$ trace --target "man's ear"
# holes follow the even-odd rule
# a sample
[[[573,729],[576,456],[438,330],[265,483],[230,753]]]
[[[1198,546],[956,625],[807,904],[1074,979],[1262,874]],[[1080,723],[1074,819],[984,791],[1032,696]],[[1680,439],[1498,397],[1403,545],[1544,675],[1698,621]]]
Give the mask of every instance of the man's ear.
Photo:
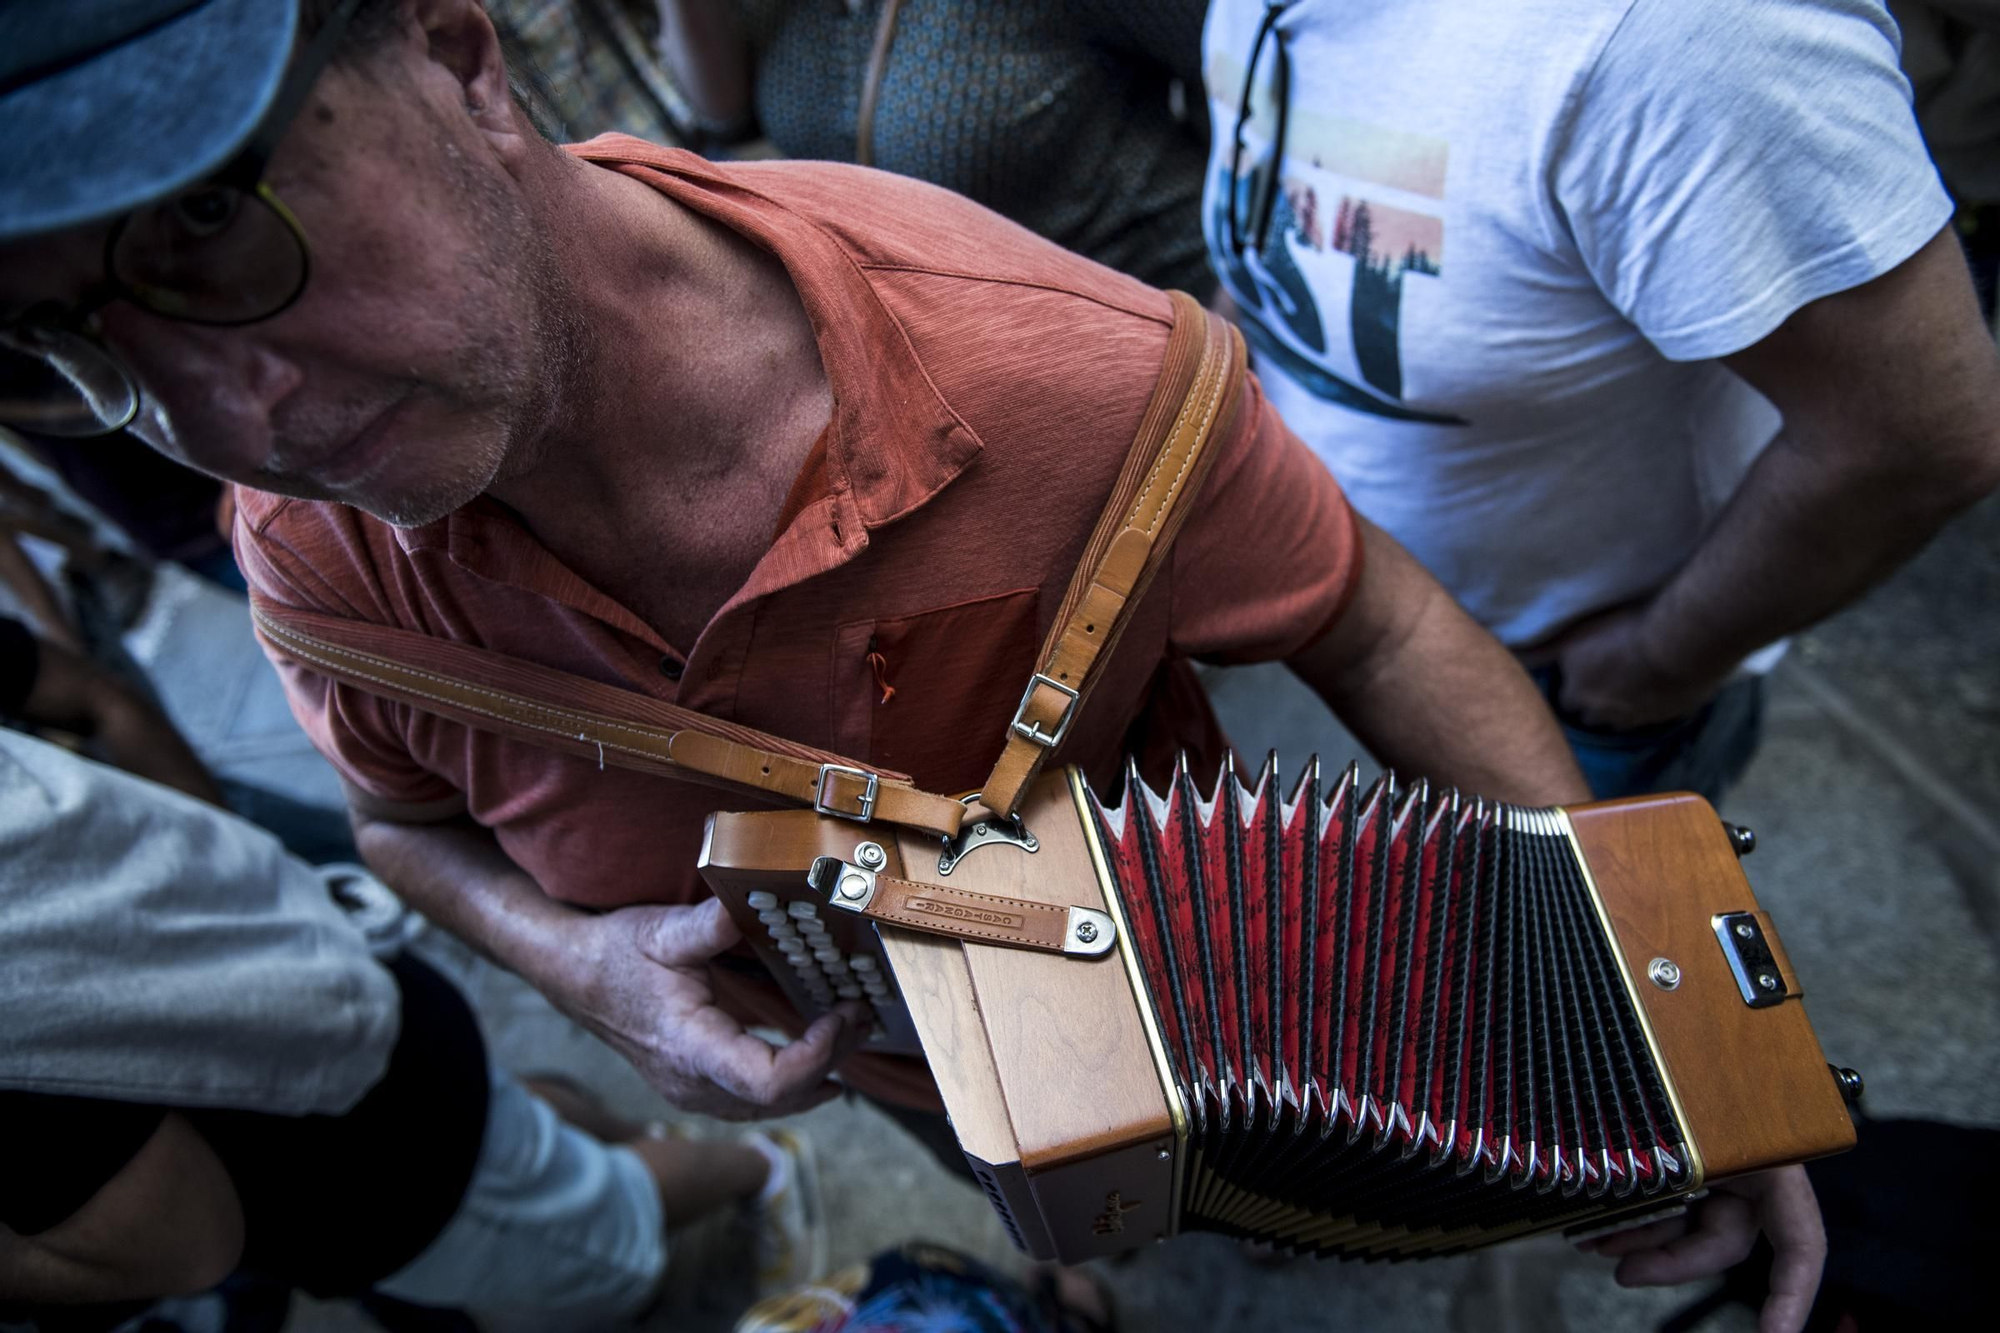
[[[466,110],[478,127],[491,134],[519,137],[520,129],[512,104],[508,74],[500,41],[489,16],[478,0],[412,0],[413,19],[426,39],[429,59],[452,76],[462,90]]]

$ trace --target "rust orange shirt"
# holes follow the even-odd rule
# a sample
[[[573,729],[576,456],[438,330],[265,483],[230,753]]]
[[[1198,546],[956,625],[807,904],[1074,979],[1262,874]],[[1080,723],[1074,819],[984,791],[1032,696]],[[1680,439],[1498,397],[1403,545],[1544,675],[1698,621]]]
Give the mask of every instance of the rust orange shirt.
[[[250,584],[279,603],[455,639],[636,691],[909,775],[934,792],[974,790],[992,763],[1078,558],[1121,466],[1159,371],[1172,313],[1164,294],[1067,252],[944,190],[856,167],[802,162],[723,164],[611,135],[571,149],[747,236],[783,262],[812,321],[836,406],[785,508],[783,524],[753,573],[690,644],[674,644],[571,572],[499,504],[482,499],[427,527],[400,530],[348,507],[240,491],[235,544]],[[1179,747],[1213,767],[1224,742],[1188,662],[1283,658],[1317,639],[1340,612],[1359,566],[1353,518],[1335,482],[1251,386],[1196,508],[1053,763],[1076,762],[1104,782],[1127,752],[1157,773]],[[706,893],[694,868],[705,815],[757,801],[560,755],[383,702],[275,658],[295,712],[317,745],[353,784],[386,800],[424,802],[462,791],[472,813],[554,898],[589,907],[692,901]],[[719,973],[718,990],[740,1015],[772,1023],[785,1007],[776,990]],[[925,1081],[862,1059],[846,1074],[867,1091],[920,1105]]]

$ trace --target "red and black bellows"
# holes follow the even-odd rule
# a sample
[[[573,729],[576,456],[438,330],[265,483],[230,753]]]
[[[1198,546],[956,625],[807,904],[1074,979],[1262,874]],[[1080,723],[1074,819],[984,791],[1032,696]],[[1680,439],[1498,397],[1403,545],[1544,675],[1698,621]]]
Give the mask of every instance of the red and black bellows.
[[[1207,798],[1182,767],[1163,796],[1129,773],[1121,807],[1090,802],[1189,1128],[1182,1222],[1324,1253],[1393,1255],[1452,1252],[1605,1209],[1605,1196],[1643,1200],[1689,1187],[1683,1137],[1577,854],[1557,813],[1473,799],[1423,785],[1401,790],[1390,776],[1361,791],[1352,768],[1326,792],[1315,761],[1287,798],[1269,762],[1251,789],[1229,771]]]

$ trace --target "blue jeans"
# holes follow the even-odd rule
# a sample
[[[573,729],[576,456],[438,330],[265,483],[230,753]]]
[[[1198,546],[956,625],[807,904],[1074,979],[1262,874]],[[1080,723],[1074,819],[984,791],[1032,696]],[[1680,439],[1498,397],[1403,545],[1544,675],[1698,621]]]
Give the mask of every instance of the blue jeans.
[[[1719,806],[1725,793],[1740,778],[1761,741],[1763,711],[1763,677],[1751,675],[1733,680],[1702,708],[1685,717],[1628,731],[1614,731],[1585,726],[1566,716],[1557,701],[1560,678],[1555,666],[1547,665],[1530,672],[1562,726],[1573,753],[1595,797],[1605,799],[1667,791],[1694,791]]]

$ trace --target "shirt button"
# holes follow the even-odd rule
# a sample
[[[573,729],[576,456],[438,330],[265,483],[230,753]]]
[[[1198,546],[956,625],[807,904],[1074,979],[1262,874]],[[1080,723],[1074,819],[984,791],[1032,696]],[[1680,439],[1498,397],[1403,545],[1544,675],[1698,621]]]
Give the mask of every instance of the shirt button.
[[[684,664],[677,659],[670,656],[664,656],[660,661],[659,668],[663,676],[672,681],[680,681],[684,671]]]

